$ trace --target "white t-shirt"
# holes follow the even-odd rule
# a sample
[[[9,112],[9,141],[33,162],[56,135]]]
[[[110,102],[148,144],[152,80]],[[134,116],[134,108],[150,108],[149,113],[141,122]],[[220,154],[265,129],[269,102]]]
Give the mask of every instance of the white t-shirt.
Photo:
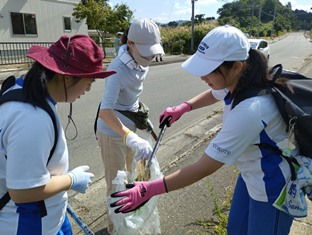
[[[290,168],[286,160],[271,151],[264,148],[260,148],[255,144],[265,143],[274,146],[279,142],[287,138],[286,127],[275,103],[274,98],[270,95],[257,96],[241,101],[235,108],[231,110],[231,102],[229,94],[227,90],[219,90],[212,93],[215,98],[219,99],[223,98],[225,102],[225,110],[222,128],[216,136],[210,143],[205,152],[209,156],[219,161],[229,165],[236,164],[246,184],[250,196],[255,200],[266,202],[269,201],[274,201],[287,181],[290,175]]]
[[[6,188],[17,189],[24,189],[38,187],[48,183],[52,175],[61,175],[68,171],[68,152],[65,138],[59,116],[53,103],[48,101],[55,114],[58,126],[58,130],[59,136],[55,151],[48,165],[46,167],[51,148],[54,143],[54,130],[52,121],[47,112],[40,108],[34,108],[32,105],[20,102],[8,102],[0,105],[0,198],[9,190]],[[42,223],[42,234],[56,235],[63,223],[66,211],[67,199],[67,192],[62,192],[54,196],[45,200],[45,204],[47,211],[47,216],[43,217],[41,221],[32,220],[28,223]],[[18,208],[11,199],[10,202],[0,211],[0,234],[17,234],[18,223],[22,215],[16,212]],[[22,232],[24,228],[19,228]]]

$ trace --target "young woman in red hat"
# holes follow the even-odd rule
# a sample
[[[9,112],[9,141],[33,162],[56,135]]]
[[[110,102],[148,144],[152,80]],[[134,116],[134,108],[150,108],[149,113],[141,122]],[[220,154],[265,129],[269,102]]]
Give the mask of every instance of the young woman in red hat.
[[[25,76],[18,78],[15,85],[7,90],[4,95],[14,89],[22,89],[27,102],[8,102],[0,106],[0,198],[8,193],[10,200],[4,206],[0,212],[0,234],[36,235],[45,234],[53,235],[58,234],[72,234],[69,221],[66,216],[67,196],[67,191],[71,189],[81,193],[85,193],[94,175],[88,171],[89,166],[80,166],[70,171],[68,169],[68,151],[63,129],[56,107],[57,102],[66,102],[71,103],[91,89],[92,84],[96,78],[104,78],[116,72],[103,70],[103,52],[90,37],[83,35],[76,35],[71,37],[63,36],[48,48],[40,46],[32,46],[26,56],[32,58],[35,62]],[[56,134],[51,118],[47,112],[36,105],[41,104],[50,106],[56,119],[57,129]],[[57,132],[58,136],[55,148],[50,159],[49,157]]]

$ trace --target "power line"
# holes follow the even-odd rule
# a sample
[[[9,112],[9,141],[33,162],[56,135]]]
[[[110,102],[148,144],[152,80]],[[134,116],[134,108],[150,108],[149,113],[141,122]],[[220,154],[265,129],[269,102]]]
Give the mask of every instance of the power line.
[[[177,0],[174,0],[171,7],[168,17],[168,22],[170,19],[171,13],[173,8],[176,1]]]

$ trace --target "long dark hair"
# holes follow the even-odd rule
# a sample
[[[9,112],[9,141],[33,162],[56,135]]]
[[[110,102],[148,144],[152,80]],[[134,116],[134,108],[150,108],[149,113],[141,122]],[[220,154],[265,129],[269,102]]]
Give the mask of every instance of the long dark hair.
[[[37,62],[35,62],[30,69],[26,75],[24,79],[23,91],[27,100],[34,105],[42,104],[46,103],[46,99],[49,95],[47,87],[47,83],[54,77],[56,73],[44,67],[40,64]]]
[[[123,33],[121,40],[121,45],[123,45],[127,43],[128,37],[128,33],[129,29],[126,29]]]
[[[258,89],[266,88],[269,84],[268,63],[268,61],[262,53],[257,50],[251,49],[250,49],[248,58],[244,63],[243,71],[242,72],[240,78],[236,87],[232,94],[233,99],[235,97],[237,93],[247,88],[249,89],[252,88],[260,88]]]

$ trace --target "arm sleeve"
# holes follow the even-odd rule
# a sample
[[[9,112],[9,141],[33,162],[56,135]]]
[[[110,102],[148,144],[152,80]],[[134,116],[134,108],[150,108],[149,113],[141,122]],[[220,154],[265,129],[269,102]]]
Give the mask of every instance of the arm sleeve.
[[[104,93],[102,98],[101,103],[100,109],[114,109],[120,92],[122,89],[122,85],[118,75],[117,77],[117,73],[116,75],[111,75],[110,77],[106,78],[105,83]]]

